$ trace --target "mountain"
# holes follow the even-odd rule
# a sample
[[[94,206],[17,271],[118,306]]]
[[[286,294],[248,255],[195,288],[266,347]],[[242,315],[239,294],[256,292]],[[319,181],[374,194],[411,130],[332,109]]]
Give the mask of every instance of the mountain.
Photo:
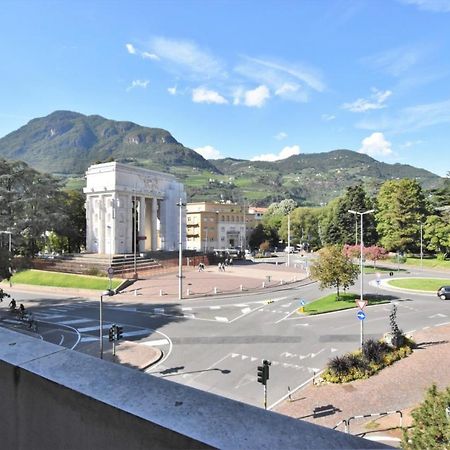
[[[144,127],[131,122],[109,120],[97,115],[88,116],[70,111],[56,111],[48,116],[34,119],[19,129],[0,139],[0,155],[7,159],[21,160],[40,171],[62,174],[82,174],[93,162],[111,159],[168,172],[172,166],[180,166],[195,167],[216,173],[218,169],[199,154],[177,142],[167,130]]]
[[[344,149],[321,153],[295,155],[283,160],[273,162],[253,161],[229,158],[218,160],[206,160],[199,154],[181,144],[166,130],[141,126],[131,122],[109,120],[97,115],[88,116],[71,111],[57,111],[47,116],[31,120],[28,124],[0,139],[0,155],[6,159],[21,160],[40,171],[73,177],[67,183],[72,188],[80,188],[84,182],[84,172],[92,163],[113,160],[174,174],[185,184],[189,201],[216,200],[248,201],[261,207],[286,198],[292,198],[302,205],[317,205],[325,203],[343,193],[347,187],[360,183],[364,184],[369,193],[374,193],[385,180],[404,178],[416,178],[426,190],[439,187],[442,179],[431,172],[408,165],[382,163],[366,155]]]

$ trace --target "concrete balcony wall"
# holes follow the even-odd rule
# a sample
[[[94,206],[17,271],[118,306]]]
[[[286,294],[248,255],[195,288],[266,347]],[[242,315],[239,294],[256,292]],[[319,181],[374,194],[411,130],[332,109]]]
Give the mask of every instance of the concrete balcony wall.
[[[348,449],[389,448],[382,445],[307,423],[158,378],[7,330],[0,328],[0,423],[1,449],[59,450],[120,448],[125,449],[194,449],[210,448],[233,449]]]

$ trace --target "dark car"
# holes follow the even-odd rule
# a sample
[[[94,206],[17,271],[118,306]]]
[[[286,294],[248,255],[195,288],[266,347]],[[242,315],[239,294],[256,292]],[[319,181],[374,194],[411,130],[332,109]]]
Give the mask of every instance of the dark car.
[[[443,286],[439,288],[437,292],[438,297],[439,297],[443,300],[449,300],[450,298],[450,286]]]

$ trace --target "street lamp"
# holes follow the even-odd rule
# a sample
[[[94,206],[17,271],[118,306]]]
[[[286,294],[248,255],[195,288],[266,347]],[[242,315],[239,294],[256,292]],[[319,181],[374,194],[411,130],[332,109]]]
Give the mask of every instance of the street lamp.
[[[372,209],[363,212],[359,212],[352,210],[348,210],[348,212],[356,215],[356,214],[360,215],[360,278],[361,276],[360,285],[360,299],[362,303],[363,301],[363,250],[364,246],[363,239],[363,216],[370,213],[372,213],[376,210]],[[362,348],[364,338],[363,335],[363,320],[361,320],[361,346]]]
[[[287,261],[287,266],[290,267],[290,211],[288,214],[288,245],[287,250],[288,248]]]
[[[99,325],[100,329],[99,333],[100,351],[100,358],[103,359],[103,297],[106,296],[113,296],[114,292],[112,290],[108,290],[103,292],[100,296],[100,300],[99,321]]]
[[[356,211],[351,210],[347,211],[350,212],[354,214],[355,218],[355,247],[358,244],[357,229],[358,228],[357,223],[357,215]]]
[[[420,253],[421,269],[423,269],[423,224],[420,220]]]
[[[182,207],[187,205],[185,204],[187,203],[183,203],[181,197],[178,204],[177,202],[177,206],[179,207],[179,270],[178,274],[179,282],[179,295],[178,297],[180,301],[182,298],[182,276],[183,278],[182,271]]]

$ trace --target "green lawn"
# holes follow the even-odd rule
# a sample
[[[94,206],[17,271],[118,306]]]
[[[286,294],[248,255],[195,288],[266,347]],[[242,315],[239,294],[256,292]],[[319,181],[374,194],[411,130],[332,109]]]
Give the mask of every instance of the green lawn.
[[[415,290],[434,292],[443,285],[450,285],[450,278],[446,279],[432,278],[406,278],[404,279],[400,279],[392,280],[388,281],[388,284],[396,287]]]
[[[31,269],[18,272],[11,278],[12,284],[23,284],[71,288],[83,289],[102,290],[108,289],[109,285],[109,279],[105,277],[88,276],[45,271]],[[118,279],[112,279],[112,289],[116,288],[123,280]]]
[[[304,312],[311,315],[347,309],[356,308],[355,299],[359,299],[360,295],[355,293],[346,293],[340,295],[340,301],[336,300],[336,294],[333,293],[305,305]],[[368,301],[368,305],[371,305],[389,302],[393,297],[384,295],[369,295],[364,299]]]
[[[422,262],[424,268],[450,269],[450,260],[439,260],[435,258],[424,258]],[[416,266],[420,266],[421,262],[420,258],[414,257],[409,257],[407,258],[406,259],[406,264],[408,264]]]

